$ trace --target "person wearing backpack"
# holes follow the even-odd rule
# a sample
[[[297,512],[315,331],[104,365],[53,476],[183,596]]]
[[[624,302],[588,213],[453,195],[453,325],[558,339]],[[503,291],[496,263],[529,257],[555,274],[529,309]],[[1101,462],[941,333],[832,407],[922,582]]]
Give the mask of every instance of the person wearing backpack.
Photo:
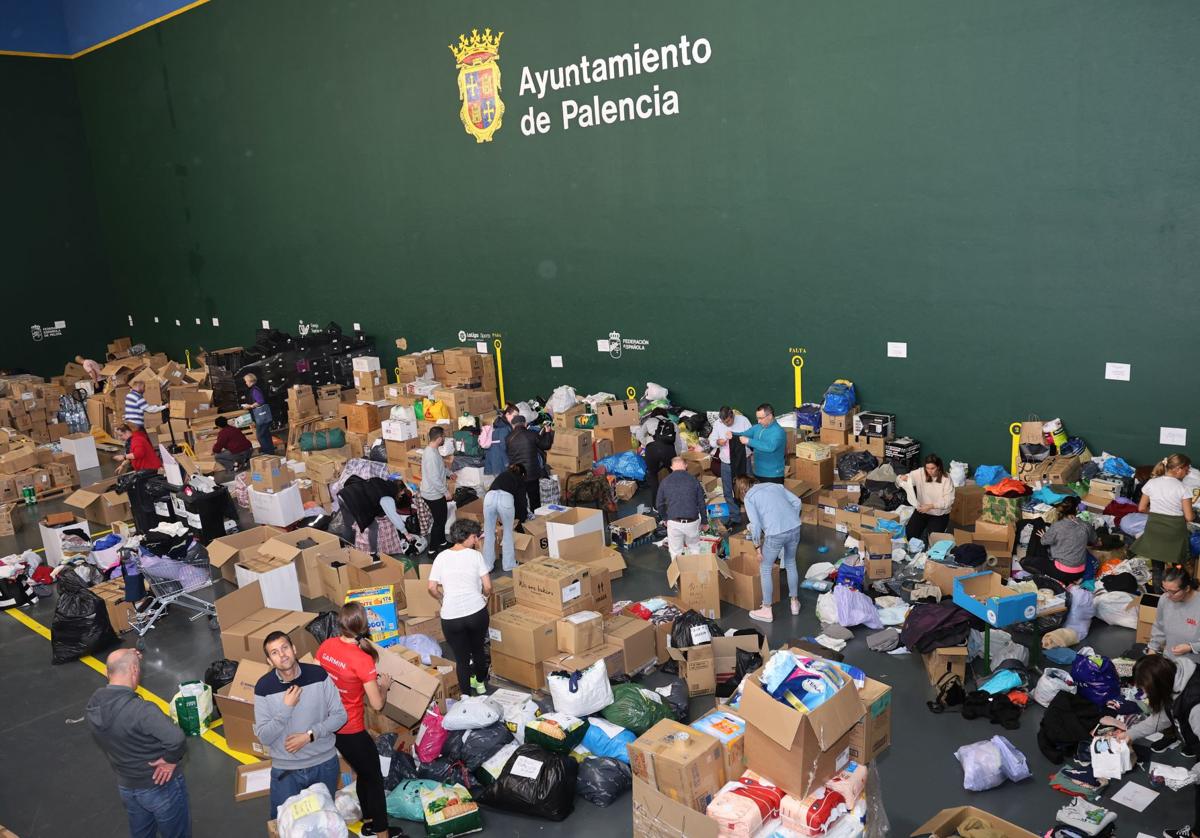
[[[660,483],[659,475],[661,471],[670,469],[671,463],[676,455],[674,424],[666,417],[657,417],[658,423],[655,427],[651,440],[646,444],[644,457],[646,462],[646,483],[652,502],[656,502]]]
[[[526,419],[518,413],[511,418],[512,430],[506,441],[507,454],[510,464],[520,464],[525,470],[525,488],[531,511],[541,505],[539,480],[548,474],[544,464],[544,452],[549,451],[554,442],[554,432],[543,425],[541,432],[535,432],[527,428]]]
[[[755,478],[761,482],[782,484],[784,479],[787,435],[785,430],[776,422],[773,407],[768,403],[762,403],[756,409],[757,425],[749,429],[739,440],[753,452],[752,472]]]

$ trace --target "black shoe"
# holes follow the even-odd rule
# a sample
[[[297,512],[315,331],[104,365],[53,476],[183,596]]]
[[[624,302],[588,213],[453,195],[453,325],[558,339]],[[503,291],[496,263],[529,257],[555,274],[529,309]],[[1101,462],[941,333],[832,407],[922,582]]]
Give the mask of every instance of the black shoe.
[[[1195,759],[1197,755],[1195,751],[1192,747],[1185,744],[1180,747],[1180,752],[1184,756],[1193,759]]]
[[[1151,744],[1150,749],[1153,753],[1165,753],[1178,740],[1177,732],[1173,728],[1163,732],[1162,738]]]
[[[1167,829],[1162,833],[1165,838],[1191,838],[1192,834],[1193,834],[1191,825],[1186,825],[1174,830]]]

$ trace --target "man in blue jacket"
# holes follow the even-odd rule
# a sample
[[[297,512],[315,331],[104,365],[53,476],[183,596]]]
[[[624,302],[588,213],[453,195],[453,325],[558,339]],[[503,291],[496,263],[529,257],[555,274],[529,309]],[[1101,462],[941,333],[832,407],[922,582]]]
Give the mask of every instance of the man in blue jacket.
[[[758,481],[782,484],[785,472],[786,438],[786,431],[776,422],[773,407],[768,403],[762,403],[756,410],[757,425],[749,429],[745,436],[740,437],[741,442],[753,451],[753,474]]]

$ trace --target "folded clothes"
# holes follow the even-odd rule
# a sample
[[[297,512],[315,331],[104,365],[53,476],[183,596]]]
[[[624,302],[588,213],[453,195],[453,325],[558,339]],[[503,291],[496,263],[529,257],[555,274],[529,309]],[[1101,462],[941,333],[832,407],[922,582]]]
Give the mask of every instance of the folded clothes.
[[[869,648],[874,651],[883,652],[890,652],[898,647],[900,634],[899,630],[894,628],[886,628],[881,631],[871,634],[866,637],[866,641]]]

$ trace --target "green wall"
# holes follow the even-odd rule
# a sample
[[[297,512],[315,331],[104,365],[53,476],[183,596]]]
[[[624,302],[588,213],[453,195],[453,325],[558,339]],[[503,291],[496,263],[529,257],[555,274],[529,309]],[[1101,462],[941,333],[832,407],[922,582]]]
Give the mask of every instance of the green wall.
[[[1200,404],[1191,380],[1200,242],[1200,8],[1191,0],[1138,3],[1086,0],[773,2],[395,2],[391,0],[217,0],[74,62],[109,268],[124,292],[114,329],[132,313],[137,338],[172,350],[246,342],[262,319],[292,330],[299,321],[359,323],[385,345],[402,334],[413,347],[456,344],[458,331],[502,331],[509,396],[546,392],[556,383],[620,392],[654,379],[697,407],[791,402],[790,347],[806,348],[805,395],[815,399],[833,377],[853,378],[867,406],[899,413],[901,429],[950,459],[1007,461],[1007,422],[1030,415],[1058,416],[1093,445],[1142,461],[1161,456],[1159,425],[1187,427]],[[680,39],[709,38],[712,58],[703,65],[550,93],[542,102],[519,93],[522,66],[538,70]],[[492,143],[477,144],[460,125],[451,40],[485,25],[500,31],[505,122]],[[557,114],[562,99],[639,95],[655,85],[678,92],[679,115],[563,131]],[[595,348],[613,330],[650,345],[614,360]],[[532,106],[549,111],[555,128],[545,136],[523,137],[519,118]],[[1105,361],[1132,363],[1132,382],[1104,381]],[[908,359],[885,358],[886,341],[908,341]]]
[[[0,308],[0,369],[32,369],[45,374],[62,374],[64,364],[85,348],[103,353],[107,337],[113,329],[110,284],[97,223],[97,214],[73,69],[68,61],[0,56],[0,160],[3,166],[0,195],[0,273],[5,299]],[[67,325],[60,335],[34,340],[33,326],[52,327],[60,321]]]

